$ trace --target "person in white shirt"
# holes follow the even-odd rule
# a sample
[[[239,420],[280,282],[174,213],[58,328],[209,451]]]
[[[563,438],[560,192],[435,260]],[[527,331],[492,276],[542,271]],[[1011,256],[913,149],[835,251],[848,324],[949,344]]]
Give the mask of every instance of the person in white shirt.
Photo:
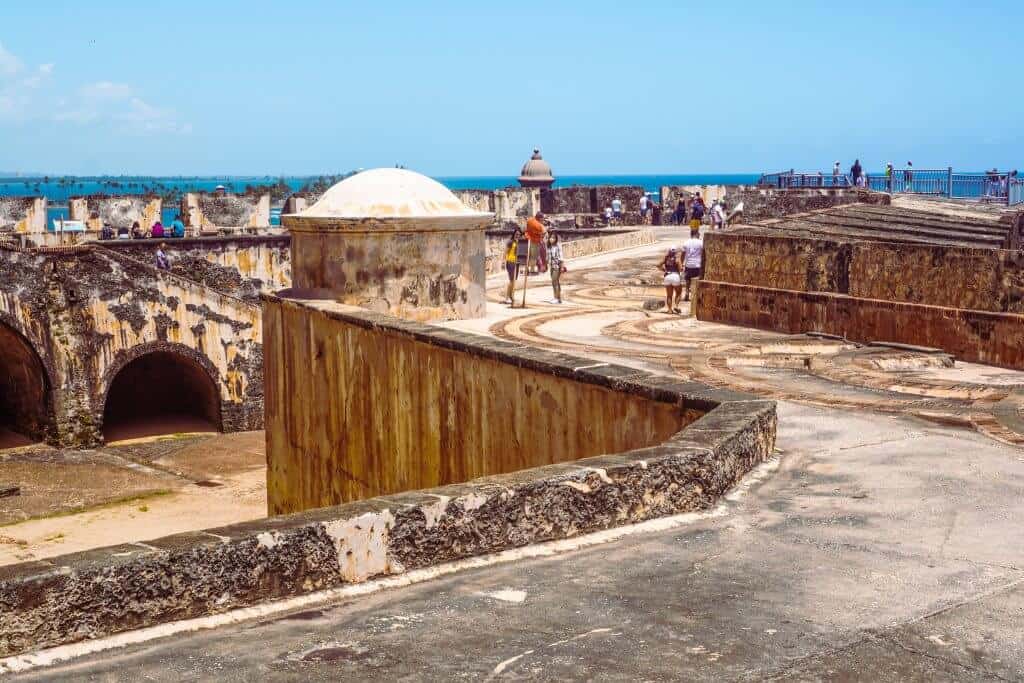
[[[621,218],[622,214],[622,201],[617,197],[612,200],[611,206],[614,216],[617,219]]]
[[[700,237],[700,227],[691,227],[691,237],[683,244],[684,257],[683,261],[684,269],[684,276],[686,288],[684,301],[690,301],[691,287],[691,282],[694,278],[698,279],[702,277],[703,256],[703,243]]]
[[[645,192],[641,197],[639,201],[639,208],[641,216],[641,222],[646,223],[647,216],[649,207],[649,201],[648,197]]]

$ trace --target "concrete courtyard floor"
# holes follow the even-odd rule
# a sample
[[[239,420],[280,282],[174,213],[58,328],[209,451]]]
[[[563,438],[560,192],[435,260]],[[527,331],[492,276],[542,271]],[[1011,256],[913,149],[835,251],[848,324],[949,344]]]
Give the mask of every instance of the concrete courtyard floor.
[[[919,417],[918,396],[802,375],[798,369],[780,368],[764,381],[765,392],[797,382],[809,401],[779,401],[778,457],[714,510],[545,548],[525,548],[404,586],[377,582],[319,604],[101,652],[16,676],[11,680],[221,680],[893,680],[1022,680],[1024,669],[1024,450],[973,430]],[[677,375],[698,370],[682,362],[708,345],[748,340],[783,343],[765,333],[704,324],[659,313],[648,314],[611,292],[607,310],[582,311],[582,305],[544,306],[550,287],[530,294],[534,306],[523,312],[492,304],[486,320],[451,325],[484,333],[528,336],[548,345],[571,344],[580,353]],[[660,245],[571,262],[571,272],[587,271],[566,295],[570,302],[605,274],[612,281],[633,276],[614,271],[623,259],[655,263],[665,246],[679,237],[666,231]],[[535,328],[502,324],[520,317],[574,309],[592,322],[556,319]],[[942,381],[985,381],[976,367],[942,369]],[[970,409],[949,401],[937,407],[954,413]],[[1020,377],[999,371],[998,382],[1015,383]],[[832,388],[839,404],[828,405]],[[647,288],[638,281],[630,295]]]

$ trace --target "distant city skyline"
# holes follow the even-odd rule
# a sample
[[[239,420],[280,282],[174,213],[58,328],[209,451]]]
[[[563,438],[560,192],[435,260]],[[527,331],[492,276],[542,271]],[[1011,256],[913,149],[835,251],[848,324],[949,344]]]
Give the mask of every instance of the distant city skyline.
[[[6,3],[0,35],[0,170],[58,175],[311,175],[398,164],[435,176],[513,176],[537,146],[558,175],[757,173],[784,169],[828,169],[837,158],[845,170],[857,156],[867,169],[878,170],[888,163],[973,170],[1024,167],[1024,78],[1013,54],[1024,12],[1020,2],[914,1],[856,12],[840,4],[739,2],[718,6],[649,1],[627,7],[605,0],[499,5],[463,2],[370,4],[321,0],[294,0],[285,7],[269,0],[157,1],[140,5],[108,0],[86,3],[52,0],[46,3]]]

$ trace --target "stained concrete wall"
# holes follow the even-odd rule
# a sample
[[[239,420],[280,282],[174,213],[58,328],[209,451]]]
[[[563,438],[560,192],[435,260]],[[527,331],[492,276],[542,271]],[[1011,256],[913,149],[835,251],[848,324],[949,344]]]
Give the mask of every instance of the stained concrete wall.
[[[188,226],[199,231],[214,231],[220,229],[239,230],[265,228],[270,226],[270,194],[254,195],[222,195],[202,193],[187,193],[182,200],[182,214]]]
[[[270,514],[289,513],[413,489],[457,483],[480,477],[658,444],[700,416],[703,411],[574,380],[530,367],[531,350],[521,349],[518,356],[495,358],[480,338],[425,326],[413,327],[395,319],[325,302],[298,304],[267,296],[264,303],[264,320],[268,502]]]
[[[87,229],[91,231],[98,231],[106,224],[116,229],[122,227],[131,228],[134,222],[138,222],[142,231],[148,231],[156,221],[161,218],[162,201],[159,197],[90,195],[85,197],[72,197],[69,201],[69,215],[71,219],[85,222]]]
[[[471,229],[455,228],[456,218],[387,219],[339,222],[335,230],[328,221],[324,230],[306,228],[286,217],[284,222],[292,234],[292,274],[294,287],[312,297],[327,297],[344,303],[415,320],[446,320],[482,317],[486,309],[485,290],[485,241],[483,224]]]
[[[0,197],[0,233],[38,234],[46,232],[47,210],[47,201],[45,197]]]
[[[254,303],[258,302],[260,293],[291,287],[290,235],[238,235],[232,236],[162,240],[171,263],[171,272],[188,278],[219,292],[231,295]],[[106,248],[127,254],[146,263],[152,261],[157,240],[137,241],[132,240],[103,243]]]
[[[452,190],[453,194],[465,205],[474,211],[485,213],[494,213],[496,209],[494,205],[494,192],[486,190],[467,189],[469,190]]]
[[[574,186],[562,188],[542,189],[540,194],[541,202],[541,210],[546,214],[575,214],[598,213],[594,200],[594,194],[591,187],[583,186]]]
[[[262,424],[262,332],[259,308],[180,277],[160,272],[147,263],[100,247],[86,247],[27,252],[0,249],[0,324],[25,337],[45,368],[50,418],[46,429],[49,440],[60,445],[90,445],[100,442],[106,394],[119,371],[136,358],[153,351],[169,351],[195,363],[206,371],[220,394],[223,429],[230,431],[259,428]]]

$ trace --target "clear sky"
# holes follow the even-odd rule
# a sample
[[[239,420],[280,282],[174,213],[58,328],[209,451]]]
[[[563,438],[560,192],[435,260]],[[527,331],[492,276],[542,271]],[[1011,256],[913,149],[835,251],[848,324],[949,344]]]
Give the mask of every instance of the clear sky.
[[[751,1],[718,2],[579,0],[496,2],[293,0],[0,0],[0,170],[87,174],[308,174],[399,164],[434,175],[513,175],[537,144],[558,174],[754,172],[784,168],[817,169],[858,156],[870,170],[912,159],[916,167],[1024,167],[1024,61],[1021,48],[1024,2],[971,0],[881,2]]]

